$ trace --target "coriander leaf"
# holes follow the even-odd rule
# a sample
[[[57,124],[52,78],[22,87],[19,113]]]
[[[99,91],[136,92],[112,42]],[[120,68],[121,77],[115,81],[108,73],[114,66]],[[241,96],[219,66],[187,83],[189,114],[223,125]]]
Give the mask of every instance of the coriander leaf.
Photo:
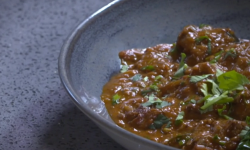
[[[196,104],[196,100],[192,99],[186,101],[185,102],[183,101],[180,102],[181,105]]]
[[[216,69],[216,76],[218,79],[218,75],[219,77],[222,73],[223,75],[223,71],[222,71],[218,69]]]
[[[207,79],[206,81],[212,84],[212,89],[211,90],[213,95],[220,95],[222,91],[220,90],[218,85],[212,80],[211,79]]]
[[[181,53],[181,63],[180,61],[179,69],[175,72],[174,77],[175,78],[179,78],[183,76],[186,68],[188,67],[186,63],[185,65],[184,59],[185,61],[186,55],[185,53]]]
[[[217,135],[216,134],[213,138],[213,140],[220,140],[220,137]]]
[[[200,23],[199,28],[202,28],[206,26],[210,26],[206,24],[201,24]]]
[[[219,76],[218,77],[217,79],[219,83],[219,88],[220,88],[224,90],[230,91],[235,90],[243,90],[244,88],[243,86],[246,84],[250,84],[250,81],[243,75],[233,70],[234,71],[231,71],[224,73]]]
[[[184,111],[180,111],[182,112],[178,112],[180,113],[178,114],[176,119],[175,122],[176,125],[180,125],[183,121],[184,115]]]
[[[201,108],[202,110],[206,109],[214,104],[221,104],[229,102],[232,102],[234,99],[232,97],[228,97],[227,95],[228,93],[227,91],[225,92],[220,95],[215,95],[211,97],[209,97],[206,101],[206,102]]]
[[[211,39],[207,36],[202,36],[200,37],[199,37],[195,39],[196,43],[196,44],[200,44],[201,42],[202,41],[206,39],[208,41],[207,46],[207,51],[209,55],[212,53],[211,49],[212,51],[211,46]]]
[[[148,99],[148,101],[144,103],[142,103],[143,108],[144,107],[148,107],[158,102],[163,102],[153,94],[152,94],[147,97]]]
[[[193,104],[196,104],[196,100],[192,99],[189,101]]]
[[[203,83],[201,89],[202,94],[203,93],[205,97],[208,95],[208,88],[206,83]]]
[[[142,70],[151,71],[155,70],[154,66],[150,65],[148,65],[144,67],[143,66]]]
[[[112,105],[115,105],[119,103],[120,97],[118,94],[115,94],[112,98]]]
[[[182,111],[180,112],[179,113],[177,117],[176,120],[182,120],[184,116],[184,111]]]
[[[236,41],[237,43],[241,41],[239,39],[234,33],[234,32],[229,33],[231,32],[226,32],[227,36],[228,34],[229,36],[234,38],[235,39],[235,43]]]
[[[219,101],[216,102],[216,104],[223,104],[228,103],[234,101],[234,98],[232,97],[224,97],[226,98],[222,97]]]
[[[226,105],[224,105],[223,108],[217,110],[219,115],[220,116],[228,120],[232,120],[234,118],[229,117],[228,115],[224,115],[223,112],[226,108]]]
[[[122,73],[126,72],[129,68],[129,66],[127,65],[122,65],[120,73],[121,72]]]
[[[186,142],[184,139],[182,140],[181,140],[177,143],[181,146],[183,146]]]
[[[210,111],[213,111],[213,106],[212,105],[210,106],[205,109],[200,109],[200,113],[203,114]]]
[[[136,81],[140,81],[142,79],[142,75],[138,74],[137,74],[132,77],[130,79],[135,82]]]
[[[240,135],[241,139],[240,143],[239,143],[237,148],[235,149],[238,150],[250,150],[250,132],[249,127],[246,127],[245,129],[241,131]]]
[[[226,109],[226,105],[224,105],[223,108],[219,109],[218,108],[218,112],[219,116],[223,116],[223,114],[222,114],[225,109]]]
[[[222,55],[223,51],[219,51],[221,52],[216,53],[214,59],[211,60],[210,63],[214,63],[218,62],[218,61]]]
[[[181,53],[181,61],[179,67],[180,68],[184,66],[185,62],[184,61],[186,57],[186,54],[185,53]]]
[[[164,108],[164,107],[172,105],[172,104],[166,101],[162,101],[161,103],[156,103],[156,108],[161,109],[159,108]]]
[[[152,94],[148,96],[148,101],[144,103],[142,103],[143,108],[144,107],[148,107],[151,106],[155,104],[156,105],[156,109],[157,107],[158,109],[168,106],[172,105],[171,104],[171,103],[164,101],[163,101],[158,98],[153,94]]]
[[[151,84],[149,87],[150,89],[154,91],[158,91],[158,86],[154,84]]]
[[[184,66],[177,70],[175,74],[174,73],[174,78],[178,78],[177,79],[183,76],[186,68],[188,67],[185,63]]]
[[[170,48],[170,53],[173,53],[177,51],[176,43],[173,43],[173,45],[171,49]]]
[[[219,143],[220,145],[224,146],[226,143],[226,141],[224,141],[220,140]]]
[[[198,82],[204,79],[209,77],[210,75],[214,75],[212,74],[204,74],[206,75],[196,76],[191,76],[190,81],[191,82]]]
[[[196,44],[200,44],[201,42],[202,41],[206,39],[209,40],[211,39],[207,36],[202,36],[195,39]]]
[[[148,77],[147,76],[143,78],[144,81],[148,81]]]
[[[242,138],[246,135],[249,130],[250,132],[250,128],[247,126],[246,125],[245,129],[242,130],[240,134],[241,139]]]
[[[159,75],[155,77],[155,81],[157,81],[163,78],[163,76],[161,75]]]
[[[210,97],[213,96],[209,94],[207,95],[201,99],[196,102],[199,104],[205,101]]]
[[[163,126],[161,125],[167,124],[171,124],[171,123],[170,119],[163,115],[164,114],[159,114],[154,121],[150,126],[149,128],[154,130],[157,129],[161,128]]]
[[[236,52],[234,48],[231,48],[229,51],[228,50],[224,56],[223,61],[227,59],[229,56],[233,58],[236,58],[237,56]]]
[[[147,102],[140,104],[144,107],[148,107],[152,105],[152,102],[148,101]]]
[[[159,99],[153,94],[152,94],[147,97],[149,101],[152,101],[150,102],[155,101],[155,99]],[[160,102],[161,102],[161,101],[160,100]]]

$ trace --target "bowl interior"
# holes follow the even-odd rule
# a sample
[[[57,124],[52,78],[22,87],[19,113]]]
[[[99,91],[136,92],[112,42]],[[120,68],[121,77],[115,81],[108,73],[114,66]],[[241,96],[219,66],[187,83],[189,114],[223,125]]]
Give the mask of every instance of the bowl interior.
[[[118,55],[118,51],[134,48],[142,48],[155,45],[161,43],[171,43],[175,42],[179,33],[184,26],[191,24],[197,25],[202,24],[208,24],[217,27],[229,27],[233,29],[238,37],[243,38],[250,38],[250,34],[248,34],[250,30],[250,1],[220,0],[221,1],[213,0],[207,1],[203,0],[197,1],[153,0],[138,0],[134,1],[126,0],[117,0],[95,13],[81,24],[77,28],[69,38],[63,48],[59,60],[59,69],[62,81],[70,94],[74,99],[74,101],[82,111],[97,123],[104,122],[110,128],[118,128],[113,123],[108,114],[104,105],[100,99],[103,85],[108,81],[113,74],[119,72],[120,66],[120,61]],[[116,131],[126,132],[119,128]]]

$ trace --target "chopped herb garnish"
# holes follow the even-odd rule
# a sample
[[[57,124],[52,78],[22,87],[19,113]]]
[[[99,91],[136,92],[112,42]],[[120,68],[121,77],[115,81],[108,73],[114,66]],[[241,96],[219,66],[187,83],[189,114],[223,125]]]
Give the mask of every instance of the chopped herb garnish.
[[[142,103],[143,108],[144,107],[147,107],[151,106],[155,104],[156,108],[160,109],[161,108],[172,105],[171,103],[164,101],[163,101],[158,98],[153,94],[152,94],[148,96],[148,101],[144,103]]]
[[[234,38],[236,43],[240,42],[239,38],[233,33],[235,32],[228,33],[230,32],[226,32],[227,36],[228,34],[229,36]]]
[[[226,141],[224,141],[220,140],[219,143],[220,145],[224,146],[226,143]]]
[[[153,94],[152,94],[148,96],[148,101],[144,103],[142,103],[143,108],[144,107],[148,107],[156,103],[161,103],[162,101]]]
[[[193,104],[196,104],[196,100],[192,99],[189,101]]]
[[[217,77],[223,74],[224,72],[218,69],[216,69],[216,77]]]
[[[209,77],[210,76],[214,74],[204,74],[206,75],[196,76],[191,76],[190,78],[190,82],[198,82]]]
[[[121,72],[122,73],[126,72],[129,68],[129,66],[127,65],[122,65],[120,73]]]
[[[212,80],[208,79],[206,81],[212,84],[212,88],[211,89],[212,94],[213,95],[209,94],[208,85],[207,87],[206,83],[203,84],[201,90],[205,97],[209,95],[211,95],[206,99],[204,99],[205,103],[204,104],[201,108],[203,110],[207,109],[215,104],[223,104],[231,102],[235,99],[234,98],[228,96],[229,92],[233,91],[234,90],[243,90],[244,88],[243,86],[246,84],[250,84],[250,82],[245,76],[234,71],[235,70],[224,73],[221,74],[221,72],[217,70],[217,72],[216,74],[218,75],[217,80],[219,83],[219,85]],[[227,117],[228,120],[230,117],[225,116],[223,117]]]
[[[177,79],[183,76],[186,68],[188,67],[187,64],[184,64],[184,66],[178,69],[174,75],[174,79]]]
[[[170,128],[171,120],[162,114],[159,114],[154,121],[150,126],[149,128],[155,130],[155,129],[159,129],[165,124],[169,125]]]
[[[185,65],[185,61],[184,61],[186,57],[186,54],[185,53],[181,53],[181,61],[179,67],[180,68],[184,66]]]
[[[224,73],[219,76],[218,77],[217,79],[219,83],[219,88],[225,90],[229,91],[236,90],[243,90],[244,88],[243,86],[247,84],[250,84],[250,81],[243,75],[233,70],[234,71],[231,71]]]
[[[207,46],[207,53],[210,55],[212,52],[211,43],[211,39],[207,36],[202,36],[200,37],[199,37],[195,39],[196,43],[196,44],[200,44],[202,42],[200,41],[207,40],[208,41]]]
[[[143,78],[144,81],[148,81],[148,77],[147,76]]]
[[[228,115],[224,115],[223,112],[225,109],[226,111],[226,105],[224,105],[223,108],[217,110],[219,115],[220,116],[228,120],[232,120],[234,118],[229,117]]]
[[[186,142],[184,138],[183,140],[181,140],[177,143],[181,146],[183,146]]]
[[[163,76],[161,75],[159,75],[155,77],[155,81],[157,81],[163,78]]]
[[[204,95],[205,97],[208,96],[208,89],[207,84],[203,83],[205,84],[202,84],[201,91]]]
[[[217,103],[217,104],[221,104],[229,102],[232,102],[234,99],[232,97],[228,97],[227,95],[228,93],[227,91],[225,92],[220,95],[215,95],[211,97],[209,97],[206,101],[206,102],[201,108],[202,110],[206,109],[211,106]]]
[[[221,58],[223,51],[219,51],[221,52],[216,53],[214,59],[211,60],[210,63],[214,63],[219,62],[217,61]]]
[[[149,87],[150,89],[154,91],[158,91],[158,86],[154,84],[151,84]]]
[[[142,79],[142,75],[141,74],[137,74],[132,77],[130,79],[135,82],[136,81],[140,81]]]
[[[170,53],[173,53],[177,51],[176,43],[173,43],[173,45],[170,51]]]
[[[220,140],[220,137],[217,135],[216,135],[212,138],[215,140]]]
[[[228,50],[224,56],[223,61],[227,59],[229,57],[236,58],[237,56],[236,52],[234,48],[231,48],[229,51]]]
[[[200,109],[200,113],[203,114],[208,112],[213,111],[213,106],[210,106],[205,109]],[[206,103],[205,102],[205,104],[206,104]]]
[[[120,97],[118,94],[115,94],[112,98],[112,105],[115,105],[119,103]]]
[[[249,130],[250,132],[250,127],[246,126],[244,130],[241,131],[240,136],[242,138],[246,135]]]
[[[225,109],[226,109],[226,105],[224,105],[223,108],[219,109],[218,108],[218,112],[219,116],[223,116],[223,114],[222,114]]]
[[[144,96],[148,94],[149,93],[154,92],[150,89],[148,89],[141,91],[141,94]]]
[[[154,66],[150,65],[148,65],[144,67],[143,66],[142,70],[151,71],[155,70]]]
[[[184,111],[183,111],[179,112],[179,113],[175,121],[175,124],[178,125],[182,124],[184,116]]]
[[[201,24],[200,23],[199,28],[202,28],[206,26],[210,26],[206,24]]]
[[[196,104],[196,100],[192,99],[186,101],[185,102],[183,101],[180,102],[181,105]]]
[[[177,77],[177,79],[183,76],[186,68],[188,67],[186,63],[185,65],[184,59],[185,61],[186,55],[185,53],[181,53],[181,61],[179,67],[179,69],[175,72],[174,76],[175,80]]]
[[[235,149],[238,150],[250,150],[250,129],[247,125],[244,130],[241,131],[240,135],[241,139],[240,143],[239,143],[237,148]]]
[[[222,91],[219,87],[213,80],[209,79],[205,80],[213,85],[212,86],[211,90],[213,95],[219,95],[223,92]]]
[[[159,108],[164,108],[164,107],[172,105],[172,104],[166,101],[162,101],[161,103],[156,103],[156,108],[161,109]]]

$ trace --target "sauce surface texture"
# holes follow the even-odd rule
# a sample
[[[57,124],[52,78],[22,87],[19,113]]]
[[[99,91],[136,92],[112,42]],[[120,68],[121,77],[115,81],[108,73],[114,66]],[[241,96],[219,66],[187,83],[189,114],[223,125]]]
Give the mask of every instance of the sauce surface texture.
[[[121,72],[113,76],[110,80],[103,88],[103,92],[101,96],[111,117],[115,123],[129,131],[141,136],[160,143],[187,150],[227,150],[246,149],[250,142],[250,134],[248,126],[250,122],[250,93],[249,89],[250,67],[250,41],[237,38],[233,31],[228,28],[214,28],[208,25],[200,26],[189,25],[185,27],[178,37],[176,43],[172,44],[161,44],[143,49],[132,49],[119,52],[122,67]]]

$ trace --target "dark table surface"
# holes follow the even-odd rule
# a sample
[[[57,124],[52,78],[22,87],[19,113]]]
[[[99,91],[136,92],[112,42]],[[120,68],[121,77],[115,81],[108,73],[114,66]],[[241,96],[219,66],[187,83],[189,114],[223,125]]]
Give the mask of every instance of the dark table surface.
[[[60,81],[58,73],[58,56],[63,43],[67,37],[78,24],[100,8],[112,1],[110,0],[13,0],[0,0],[0,83],[1,87],[0,96],[0,150],[99,150],[125,150],[115,142],[98,128],[95,124],[76,108]]]

